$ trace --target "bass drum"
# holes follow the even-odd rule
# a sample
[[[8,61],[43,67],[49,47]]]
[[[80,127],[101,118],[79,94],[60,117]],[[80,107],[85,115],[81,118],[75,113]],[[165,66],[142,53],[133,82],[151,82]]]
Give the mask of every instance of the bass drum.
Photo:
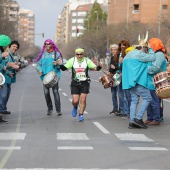
[[[1,72],[0,74],[0,87],[2,87],[5,82],[5,78]]]
[[[54,85],[58,83],[59,79],[58,80],[58,75],[53,71],[50,72],[46,75],[45,76],[43,80],[43,84],[48,88],[52,88]]]
[[[170,72],[164,71],[166,72],[161,72],[155,75],[154,76],[154,81],[156,92],[156,93],[158,97],[163,99],[170,98]]]

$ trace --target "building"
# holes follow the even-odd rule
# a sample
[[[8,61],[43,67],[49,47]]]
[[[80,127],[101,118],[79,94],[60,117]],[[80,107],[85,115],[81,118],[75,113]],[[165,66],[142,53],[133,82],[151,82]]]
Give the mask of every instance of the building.
[[[82,35],[85,29],[84,26],[84,19],[86,15],[91,9],[93,4],[96,0],[69,0],[69,3],[65,5],[61,13],[61,18],[58,18],[57,27],[56,39],[56,43],[62,43],[62,42],[66,43],[74,39],[78,36]],[[108,1],[109,0],[97,0],[97,1],[101,6],[104,11],[107,11]],[[60,25],[60,29],[59,29],[58,25]],[[60,31],[60,33],[57,32]]]
[[[159,23],[162,18],[166,16],[170,17],[170,0],[110,0],[110,2],[108,8],[108,23],[109,25],[114,24],[121,23],[119,22],[124,22],[128,23],[131,22],[150,23],[152,22]]]
[[[19,39],[24,41],[28,44],[30,45],[28,46],[32,46],[34,45],[35,33],[35,18],[34,14],[31,10],[25,9],[20,9],[19,14],[19,23],[18,28],[19,26]]]
[[[3,24],[1,26],[0,31],[8,35],[13,39],[13,38],[18,39],[18,21],[19,7],[19,3],[18,5],[17,1],[13,0],[1,0],[0,7],[0,19]]]

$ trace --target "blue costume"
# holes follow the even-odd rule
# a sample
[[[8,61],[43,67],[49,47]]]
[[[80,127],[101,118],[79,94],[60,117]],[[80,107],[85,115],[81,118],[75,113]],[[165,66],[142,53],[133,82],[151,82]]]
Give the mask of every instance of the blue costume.
[[[148,82],[148,71],[147,67],[148,62],[156,60],[155,59],[155,55],[153,52],[149,54],[147,54],[139,50],[137,50],[135,49],[127,54],[124,59],[123,61],[122,78],[122,83],[123,89],[129,89],[131,94],[131,98],[130,115],[130,122],[138,121],[142,121],[142,116],[143,118],[144,113],[151,101],[152,100],[149,89],[148,88],[148,84],[150,84],[150,82]],[[140,95],[143,99],[142,103],[138,111],[137,115],[136,116],[136,111],[139,101]],[[141,126],[144,128],[146,127]]]
[[[62,57],[60,53],[56,51],[49,52],[45,51],[42,54],[41,58],[38,60],[36,68],[37,70],[37,72],[42,72],[42,75],[40,77],[41,80],[43,80],[45,76],[46,75],[50,72],[53,71],[58,75],[58,79],[60,79],[61,75],[60,66],[58,65],[55,66],[53,63],[55,59],[62,59]],[[55,103],[56,111],[59,114],[57,115],[61,115],[61,109],[60,96],[58,91],[59,89],[58,83],[56,83],[52,88]],[[53,109],[52,101],[50,95],[50,89],[43,84],[44,93],[47,105],[48,110],[47,111],[47,115],[50,115],[52,113]]]

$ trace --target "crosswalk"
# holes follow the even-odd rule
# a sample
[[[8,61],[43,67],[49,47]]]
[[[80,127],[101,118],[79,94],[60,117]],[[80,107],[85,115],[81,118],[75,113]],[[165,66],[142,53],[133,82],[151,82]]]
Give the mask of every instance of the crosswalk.
[[[169,150],[164,147],[160,147],[159,144],[152,139],[149,138],[143,134],[123,133],[115,133],[114,135],[121,141],[128,141],[133,142],[129,146],[128,148],[133,151],[141,151],[139,150],[146,151],[150,151],[148,150],[157,151],[167,151]],[[85,145],[87,143],[85,141],[89,141],[90,140],[86,133],[56,133],[56,140],[59,141],[74,141],[71,146],[67,145],[68,146],[61,146],[63,145],[57,146],[58,151],[59,150],[93,150],[95,146],[90,146],[89,147],[89,142],[87,142],[88,145]],[[0,150],[20,150],[21,148],[21,146],[9,145],[11,146],[3,146],[4,143],[4,145],[6,144],[2,141],[19,141],[19,140],[23,141],[28,134],[24,133],[0,133]],[[106,135],[109,134],[110,134],[106,129],[102,129],[105,127],[101,127],[101,125],[96,122],[93,122],[96,124],[101,128]],[[82,142],[84,145],[80,146],[78,145],[77,147],[77,141],[84,141]],[[141,143],[145,143],[145,145],[144,145]],[[141,145],[141,146],[138,145],[142,144]],[[133,147],[132,145],[133,143]]]

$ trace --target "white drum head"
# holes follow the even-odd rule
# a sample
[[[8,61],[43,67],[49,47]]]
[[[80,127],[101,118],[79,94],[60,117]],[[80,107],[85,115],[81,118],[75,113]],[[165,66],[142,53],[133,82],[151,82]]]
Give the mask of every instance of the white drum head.
[[[3,85],[5,82],[5,78],[1,72],[0,74],[0,85]]]
[[[45,84],[47,84],[53,80],[55,75],[55,72],[51,71],[53,72],[50,72],[44,77],[43,82]]]

